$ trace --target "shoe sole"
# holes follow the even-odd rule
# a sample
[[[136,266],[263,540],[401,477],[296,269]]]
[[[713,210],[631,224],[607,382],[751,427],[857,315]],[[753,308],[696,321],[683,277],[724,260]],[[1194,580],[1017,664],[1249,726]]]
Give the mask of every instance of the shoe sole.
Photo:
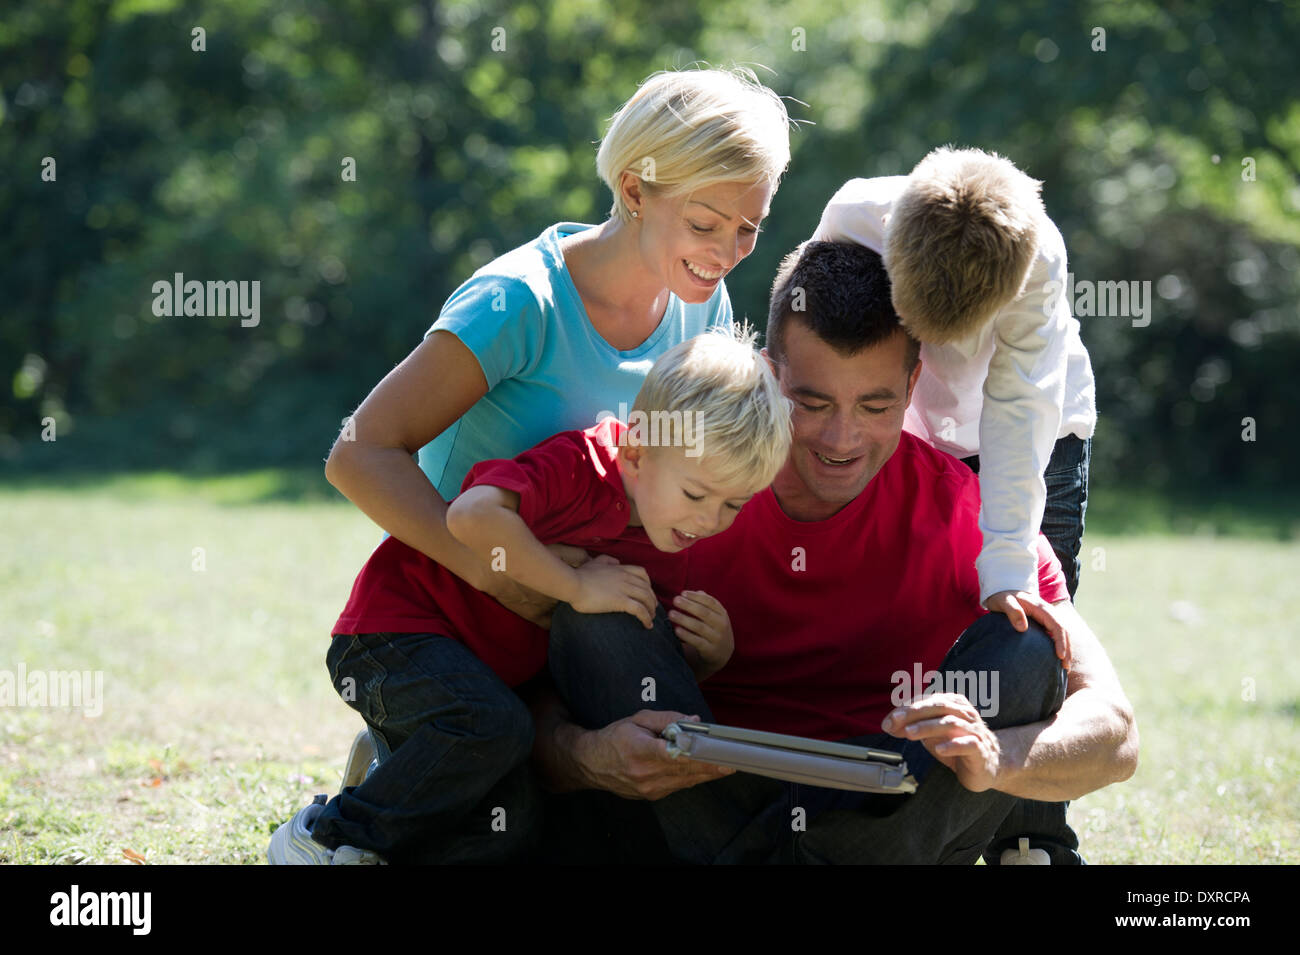
[[[352,743],[345,767],[343,776],[342,787],[359,786],[364,780],[371,763],[377,755],[369,730],[365,729],[359,732]]]

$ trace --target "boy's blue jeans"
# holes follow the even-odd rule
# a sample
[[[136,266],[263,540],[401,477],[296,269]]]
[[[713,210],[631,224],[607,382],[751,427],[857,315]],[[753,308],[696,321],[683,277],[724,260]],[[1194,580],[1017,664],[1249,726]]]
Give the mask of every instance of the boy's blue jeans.
[[[462,643],[434,634],[334,635],[326,660],[333,686],[367,723],[380,757],[379,764],[359,786],[349,787],[329,802],[313,827],[313,838],[330,849],[348,845],[375,851],[392,863],[508,862],[531,853],[540,833],[540,794],[526,764],[534,738],[531,714],[516,694]]]
[[[1081,565],[1079,558],[1087,500],[1091,439],[1084,440],[1072,435],[1057,440],[1044,475],[1047,495],[1041,531],[1048,540],[1062,566],[1070,596],[1074,597],[1078,587]],[[1050,803],[1019,799],[985,855],[986,863],[997,864],[1002,850],[1015,847],[1020,836],[1029,836],[1034,847],[1046,850],[1054,864],[1077,864],[1083,860],[1078,852],[1078,838],[1066,820],[1067,803]],[[978,456],[964,460],[977,474],[979,470]]]
[[[973,863],[980,855],[1017,799],[997,791],[971,792],[917,743],[878,733],[849,741],[901,752],[920,784],[915,794],[898,796],[854,793],[793,784],[742,773],[680,791],[650,804],[626,802],[608,794],[577,794],[584,801],[585,824],[570,837],[574,844],[588,839],[592,830],[605,834],[605,845],[590,847],[614,855],[644,817],[652,813],[673,860],[692,863],[815,862],[900,863]],[[680,646],[661,607],[651,632],[626,614],[582,615],[561,604],[552,618],[550,672],[575,721],[596,729],[643,709],[674,710],[712,720],[711,712],[681,653]],[[999,711],[985,721],[992,729],[1049,719],[1065,699],[1065,677],[1049,638],[1033,624],[1025,634],[1016,633],[1005,616],[991,613],[976,620],[949,650],[941,671],[999,671]],[[644,678],[655,678],[656,701],[643,702]],[[798,815],[806,817],[805,832],[791,825]]]

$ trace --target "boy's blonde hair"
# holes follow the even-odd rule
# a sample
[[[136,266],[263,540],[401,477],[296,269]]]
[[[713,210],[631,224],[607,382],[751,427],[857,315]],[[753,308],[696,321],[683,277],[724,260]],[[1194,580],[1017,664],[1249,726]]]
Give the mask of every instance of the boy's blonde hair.
[[[1038,223],[1045,214],[1039,192],[1041,183],[1024,174],[1005,158],[976,149],[939,148],[932,151],[915,167],[901,196],[894,202],[885,231],[884,261],[892,282],[892,303],[904,326],[922,342],[940,344],[972,335],[1022,292],[1038,250]]]
[[[683,195],[723,182],[768,182],[775,189],[790,160],[789,117],[781,97],[760,83],[752,70],[737,68],[732,70],[710,69],[659,72],[649,77],[616,113],[598,151],[596,168],[614,195],[610,216],[625,222],[632,221],[620,188],[621,175],[627,170],[641,178],[645,190],[667,196]]]
[[[693,441],[713,477],[721,483],[766,488],[787,460],[791,438],[791,404],[783,394],[767,360],[755,349],[757,333],[747,325],[733,331],[716,329],[676,345],[661,356],[651,368],[629,414],[630,421],[641,414],[658,422],[656,444],[686,445],[683,429],[694,423]],[[631,427],[627,444],[635,444]]]

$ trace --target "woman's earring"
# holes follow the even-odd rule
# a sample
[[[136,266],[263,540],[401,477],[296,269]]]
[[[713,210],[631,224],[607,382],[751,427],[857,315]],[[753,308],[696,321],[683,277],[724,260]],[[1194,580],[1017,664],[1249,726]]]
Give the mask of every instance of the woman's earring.
[[[634,210],[630,213],[633,218],[638,218],[639,216],[639,212]]]

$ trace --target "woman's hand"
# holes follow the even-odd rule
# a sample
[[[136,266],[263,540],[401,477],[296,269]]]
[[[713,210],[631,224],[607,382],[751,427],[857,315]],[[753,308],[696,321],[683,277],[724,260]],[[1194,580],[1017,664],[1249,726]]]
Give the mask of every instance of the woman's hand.
[[[483,565],[481,574],[475,584],[478,589],[492,597],[505,607],[520,616],[544,628],[549,628],[556,600],[520,584],[499,571],[494,571],[487,565]],[[562,544],[547,545],[550,551],[570,566],[576,568],[580,567],[591,559],[589,554],[580,548]]]
[[[502,573],[489,573],[488,585],[479,589],[490,596],[507,609],[520,616],[545,629],[549,629],[553,610],[557,603],[555,599],[539,593],[518,583]]]

